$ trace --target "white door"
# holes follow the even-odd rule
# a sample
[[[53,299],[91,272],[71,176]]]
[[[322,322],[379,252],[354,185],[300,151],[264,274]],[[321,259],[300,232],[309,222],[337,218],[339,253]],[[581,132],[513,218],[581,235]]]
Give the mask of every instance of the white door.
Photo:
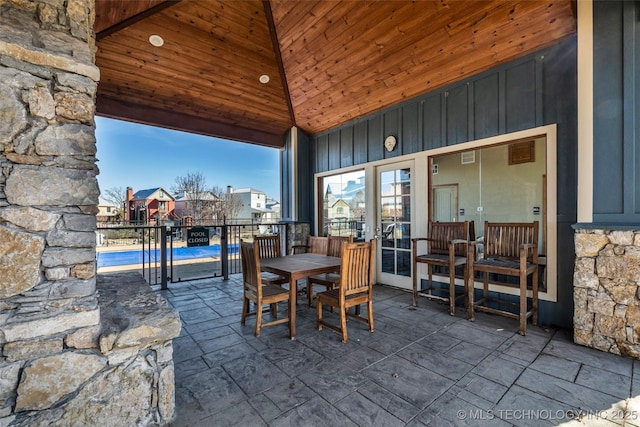
[[[376,167],[377,190],[376,197],[377,215],[376,222],[377,282],[408,289],[412,289],[411,270],[411,234],[413,203],[412,205],[413,160]]]
[[[433,210],[433,221],[446,222],[453,222],[457,221],[457,186],[453,185],[445,185],[441,186],[434,186],[432,190]]]

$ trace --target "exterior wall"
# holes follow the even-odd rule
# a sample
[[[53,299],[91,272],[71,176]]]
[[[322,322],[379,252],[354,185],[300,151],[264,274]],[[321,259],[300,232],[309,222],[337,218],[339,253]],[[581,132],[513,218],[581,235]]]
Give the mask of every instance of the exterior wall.
[[[613,1],[595,1],[587,6],[593,17],[593,33],[585,35],[593,38],[593,80],[591,84],[593,92],[593,145],[585,148],[592,149],[593,169],[592,208],[584,217],[587,222],[575,224],[574,321],[574,341],[579,344],[618,354],[640,359],[640,180],[638,176],[640,169],[640,139],[637,134],[640,127],[640,88],[637,84],[638,78],[640,35],[637,16],[640,12],[639,2]]]
[[[549,124],[557,123],[557,159],[558,181],[557,195],[558,255],[558,303],[541,302],[539,310],[541,323],[570,327],[572,322],[574,249],[572,224],[576,223],[577,177],[577,73],[576,38],[570,38],[556,45],[442,89],[408,101],[395,107],[344,125],[326,133],[313,136],[309,143],[312,171],[317,173],[434,149]],[[399,143],[391,153],[384,150],[383,141],[387,135],[396,135]],[[313,194],[314,184],[312,176],[305,184],[307,192]],[[312,210],[313,200],[308,208]]]
[[[180,332],[179,318],[169,310],[163,313],[170,318],[135,320],[128,309],[112,314],[120,323],[109,322],[108,310],[98,296],[96,275],[95,234],[98,197],[94,116],[98,71],[94,65],[93,0],[0,1],[0,212],[0,425],[97,425],[101,424],[126,425],[164,424],[171,420],[174,410],[171,338]],[[164,325],[167,332],[157,336],[148,333],[157,324]],[[151,299],[140,296],[138,302],[148,310]]]
[[[165,221],[171,219],[172,214],[175,208],[175,202],[172,200],[166,200],[148,199],[147,202],[149,215],[149,219],[150,223],[157,224],[161,224]],[[160,203],[164,202],[165,205],[163,209],[160,209]],[[152,220],[157,216],[158,220],[156,221]]]
[[[97,207],[99,211],[96,216],[98,223],[112,223],[117,221],[118,210],[116,206],[111,204],[104,204],[104,202]]]
[[[240,200],[241,206],[239,211],[237,214],[237,218],[241,220],[264,220],[269,219],[270,216],[265,213],[259,213],[253,212],[254,208],[256,210],[264,211],[268,208],[266,206],[267,200],[265,192],[256,191],[250,188],[240,189],[233,191],[234,196]]]
[[[236,216],[241,219],[252,219],[251,206],[251,194],[247,192],[240,192],[238,193],[234,192],[234,197],[237,197],[240,202],[241,206]]]
[[[640,224],[634,227],[603,227],[577,224],[575,237],[576,257],[574,280],[574,341],[579,344],[599,349],[604,351],[640,359]]]
[[[640,223],[640,217],[640,122],[640,85],[638,85],[638,76],[640,64],[640,23],[637,18],[640,11],[639,2],[621,1],[595,1],[593,5],[593,76],[593,156],[595,160],[593,166],[593,221],[612,223]]]

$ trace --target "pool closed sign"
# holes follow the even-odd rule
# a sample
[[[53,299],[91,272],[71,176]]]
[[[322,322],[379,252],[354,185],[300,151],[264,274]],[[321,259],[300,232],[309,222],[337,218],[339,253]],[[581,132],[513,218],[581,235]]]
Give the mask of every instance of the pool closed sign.
[[[204,227],[193,227],[187,231],[187,247],[204,246],[209,246],[209,230]]]

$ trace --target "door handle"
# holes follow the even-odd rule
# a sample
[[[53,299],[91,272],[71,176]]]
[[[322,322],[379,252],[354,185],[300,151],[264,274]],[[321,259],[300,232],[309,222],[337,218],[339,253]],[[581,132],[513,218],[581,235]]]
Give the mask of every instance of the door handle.
[[[380,234],[381,229],[380,227],[376,227],[375,229],[375,233],[373,237],[376,241],[379,241],[381,237]]]

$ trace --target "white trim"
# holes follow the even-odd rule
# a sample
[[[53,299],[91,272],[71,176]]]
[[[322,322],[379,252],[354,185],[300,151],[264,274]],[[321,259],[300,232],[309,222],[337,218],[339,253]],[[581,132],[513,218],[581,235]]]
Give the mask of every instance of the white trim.
[[[593,121],[594,117],[593,100],[593,0],[579,0],[577,4],[577,27],[578,31],[577,40],[577,74],[578,92],[577,96],[578,130],[578,164],[577,207],[577,222],[589,223],[593,221]]]
[[[374,216],[373,223],[375,232],[375,227],[381,226],[381,207],[380,200],[382,188],[381,189],[380,173],[406,168],[410,169],[410,182],[411,216],[409,223],[412,231],[414,230],[417,223],[416,212],[429,212],[425,210],[416,209],[415,193],[417,178],[415,172],[415,160],[411,158],[400,161],[391,161],[384,164],[376,166],[374,169],[375,182],[374,187],[374,202],[375,209],[372,209]],[[393,285],[403,289],[412,290],[412,276],[403,276],[390,273],[386,273],[382,272],[382,247],[378,240],[376,250],[376,282]],[[400,252],[407,252],[406,249],[401,249]],[[382,230],[377,234],[382,234]],[[408,251],[411,255],[410,247]]]

